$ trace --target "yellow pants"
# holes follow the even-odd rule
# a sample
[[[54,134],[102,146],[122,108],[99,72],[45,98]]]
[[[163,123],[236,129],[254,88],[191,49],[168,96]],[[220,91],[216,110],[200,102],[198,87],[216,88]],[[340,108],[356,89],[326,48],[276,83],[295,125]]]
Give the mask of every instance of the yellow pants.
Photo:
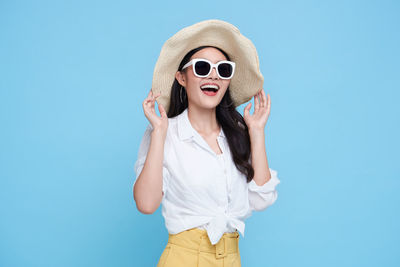
[[[194,228],[176,234],[169,234],[168,242],[160,257],[157,267],[237,267],[241,267],[241,262],[239,248],[239,235],[238,231],[231,233],[225,233],[216,245],[212,245],[205,230]]]

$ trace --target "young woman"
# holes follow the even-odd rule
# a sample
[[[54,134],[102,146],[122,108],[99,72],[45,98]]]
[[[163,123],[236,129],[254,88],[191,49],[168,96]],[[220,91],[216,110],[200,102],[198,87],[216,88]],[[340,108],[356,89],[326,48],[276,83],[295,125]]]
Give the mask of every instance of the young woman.
[[[239,247],[239,232],[244,236],[245,220],[254,210],[260,211],[265,209],[276,201],[277,197],[276,185],[280,183],[276,171],[269,168],[266,154],[264,129],[270,112],[270,98],[259,85],[264,81],[259,70],[257,53],[249,40],[242,35],[237,28],[226,22],[218,20],[207,20],[183,29],[167,41],[161,53],[154,72],[153,86],[143,104],[143,111],[149,123],[141,142],[137,160],[135,164],[136,178],[134,185],[134,198],[139,211],[146,214],[152,214],[162,202],[162,211],[169,234],[168,242],[158,262],[158,267],[179,266],[241,266]],[[243,116],[236,110],[237,106],[248,101],[254,96],[254,113],[250,114],[251,102],[245,107]],[[156,115],[155,102],[157,100],[160,116]],[[176,67],[172,74],[170,69]]]

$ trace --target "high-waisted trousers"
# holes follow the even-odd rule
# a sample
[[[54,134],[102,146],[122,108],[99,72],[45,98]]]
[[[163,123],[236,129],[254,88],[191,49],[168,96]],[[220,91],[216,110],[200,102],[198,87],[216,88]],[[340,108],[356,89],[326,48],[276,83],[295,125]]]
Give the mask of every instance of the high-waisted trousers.
[[[241,262],[239,248],[239,234],[237,230],[232,233],[224,233],[218,243],[214,245],[212,245],[208,237],[206,230],[195,228],[193,228],[176,234],[169,234],[168,242],[161,255],[158,262],[157,267],[241,267]]]

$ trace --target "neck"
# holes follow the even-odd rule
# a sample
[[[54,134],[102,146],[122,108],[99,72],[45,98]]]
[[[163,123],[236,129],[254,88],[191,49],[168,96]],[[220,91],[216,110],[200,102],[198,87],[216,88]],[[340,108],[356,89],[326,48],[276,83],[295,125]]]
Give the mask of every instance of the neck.
[[[210,135],[212,134],[219,133],[220,129],[220,127],[217,121],[216,116],[216,108],[200,108],[196,106],[192,105],[189,105],[188,110],[188,117],[190,122],[192,126],[198,133],[206,135]]]

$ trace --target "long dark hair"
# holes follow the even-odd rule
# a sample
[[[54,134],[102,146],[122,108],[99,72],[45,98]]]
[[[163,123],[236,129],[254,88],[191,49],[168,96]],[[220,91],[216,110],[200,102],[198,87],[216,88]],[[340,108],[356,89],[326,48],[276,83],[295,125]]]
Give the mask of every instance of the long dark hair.
[[[216,108],[216,119],[221,126],[227,139],[234,163],[239,171],[245,175],[248,183],[252,180],[254,175],[254,170],[252,166],[248,161],[251,155],[250,137],[249,135],[248,128],[241,114],[237,111],[231,98],[230,91],[228,86],[227,90],[220,103]],[[188,106],[188,102],[186,90],[183,90],[183,104],[180,100],[180,94],[181,86],[175,77],[171,90],[170,105],[167,115],[169,119],[182,113]],[[214,46],[200,46],[188,52],[182,60],[177,71],[182,71],[182,67],[188,62],[193,54],[202,49],[209,47],[215,48],[222,52],[229,61],[230,59],[226,52],[219,48]]]

